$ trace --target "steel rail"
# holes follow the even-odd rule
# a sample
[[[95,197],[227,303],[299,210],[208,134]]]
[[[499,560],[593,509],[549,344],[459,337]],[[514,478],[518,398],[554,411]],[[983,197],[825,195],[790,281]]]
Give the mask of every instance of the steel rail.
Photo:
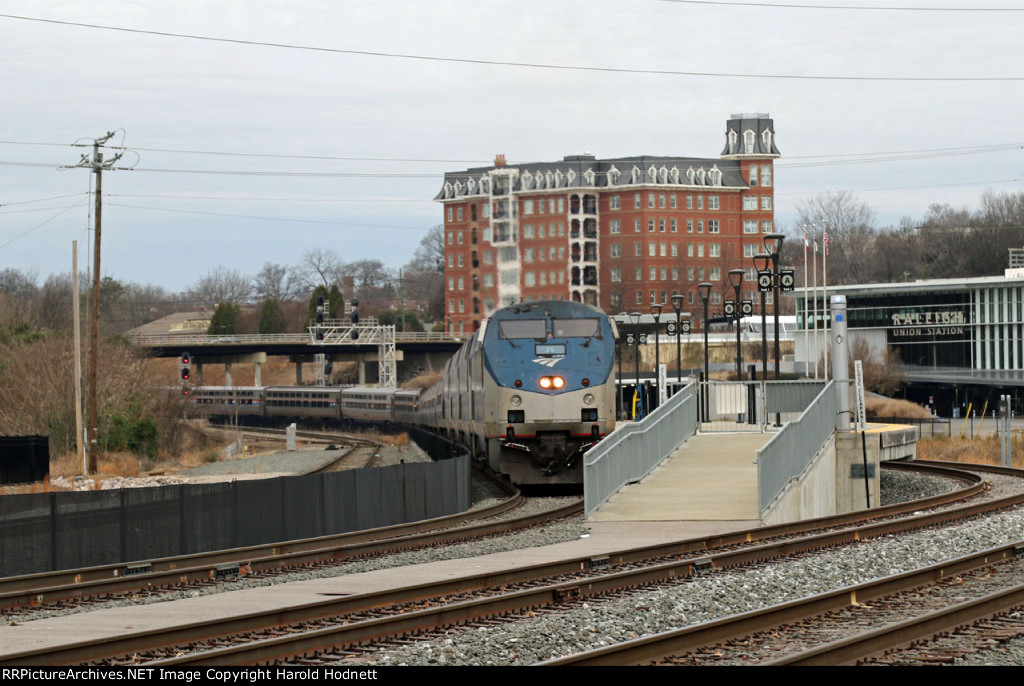
[[[1019,585],[909,619],[889,625],[766,663],[770,665],[812,666],[819,665],[852,665],[869,656],[931,638],[937,634],[993,617],[1024,604],[1024,585]],[[1021,546],[1024,542],[1015,544]]]
[[[0,609],[38,606],[65,600],[172,586],[213,579],[223,574],[225,565],[237,565],[237,575],[247,575],[266,570],[332,560],[338,561],[398,550],[493,534],[508,527],[508,522],[482,524],[470,527],[454,528],[463,524],[500,515],[522,506],[526,499],[517,492],[514,496],[486,508],[412,523],[313,538],[149,560],[0,578]],[[581,511],[582,502],[548,513],[521,518],[522,526],[534,526],[543,516],[562,517]]]
[[[586,577],[501,597],[437,607],[417,613],[401,612],[405,620],[389,618],[369,624],[360,622],[332,629],[303,632],[268,642],[256,640],[210,653],[216,664],[246,664],[278,659],[290,649],[293,655],[348,642],[359,642],[440,625],[456,624],[508,612],[540,606],[554,599],[561,601],[678,579],[702,570],[731,568],[896,532],[930,526],[959,517],[955,513],[939,512],[834,531],[708,555],[708,548],[730,538],[729,544],[747,544],[772,530],[773,535],[792,534],[799,524],[743,531],[728,535],[625,550],[598,558],[582,557],[494,573],[477,574],[433,584],[424,584],[339,599],[331,599],[289,608],[221,619],[58,647],[0,656],[2,664],[71,664],[108,658],[244,632],[265,630],[392,604],[401,600],[421,600],[458,592],[501,587],[558,575],[587,573],[606,566],[663,557],[676,557],[693,552],[704,555],[663,562],[640,569]],[[956,511],[967,517],[980,511],[1001,509],[1024,502],[1024,493],[988,502],[984,507],[972,506]],[[193,655],[160,664],[195,664],[209,658]],[[878,510],[858,513],[861,521],[880,515]],[[922,501],[913,502],[909,509],[920,510]]]
[[[752,611],[721,619],[543,662],[543,666],[593,666],[650,664],[673,655],[684,654],[698,649],[803,620],[831,611],[840,610],[902,591],[935,583],[943,579],[999,561],[1020,557],[1024,540],[908,572],[903,573],[759,610]],[[922,629],[909,638],[907,632],[896,638],[855,637],[780,659],[768,664],[844,664],[886,647],[927,634],[928,630]],[[897,642],[884,645],[888,640]]]

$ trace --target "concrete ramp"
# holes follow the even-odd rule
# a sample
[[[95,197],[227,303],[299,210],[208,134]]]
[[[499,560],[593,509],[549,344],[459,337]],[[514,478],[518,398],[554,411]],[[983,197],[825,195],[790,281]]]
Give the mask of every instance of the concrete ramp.
[[[768,433],[711,433],[695,435],[673,452],[665,462],[640,483],[627,485],[590,516],[588,522],[594,525],[611,522],[703,522],[705,526],[691,527],[696,532],[716,532],[761,526],[758,508],[758,483],[757,466],[754,462],[757,452],[774,434]]]

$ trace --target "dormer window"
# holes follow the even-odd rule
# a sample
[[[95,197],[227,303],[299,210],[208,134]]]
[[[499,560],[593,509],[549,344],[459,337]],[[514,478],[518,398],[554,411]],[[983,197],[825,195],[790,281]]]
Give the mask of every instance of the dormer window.
[[[674,166],[669,172],[669,176],[673,184],[678,184],[680,179],[680,173],[678,167]]]
[[[613,165],[608,172],[609,185],[618,185],[621,177],[621,172]]]
[[[528,190],[533,188],[534,179],[532,174],[527,170],[522,174],[521,179],[522,188]]]
[[[662,166],[659,171],[659,175],[660,183],[664,184],[668,182],[668,171],[666,167]]]
[[[693,168],[691,167],[687,169],[686,174],[689,183],[692,184],[694,183],[695,172]]]
[[[728,146],[730,154],[735,153],[738,139],[738,136],[735,130],[730,130],[728,134]]]
[[[590,186],[594,186],[596,177],[594,171],[589,169],[584,172],[584,177],[586,185]]]
[[[657,170],[652,164],[647,171],[647,178],[648,182],[653,183],[657,183]]]
[[[718,169],[717,165],[712,167],[708,174],[711,184],[717,186],[721,186],[722,176],[722,172]]]
[[[763,147],[766,152],[770,153],[772,148],[772,132],[766,128],[762,133],[762,137]]]
[[[638,167],[634,166],[632,169],[631,174],[632,183],[636,184],[640,182],[640,178],[642,173]]]
[[[744,152],[747,154],[752,154],[756,151],[754,150],[755,140],[755,134],[753,130],[748,129],[748,130],[744,132]]]
[[[575,177],[576,179],[576,174],[574,170],[570,169],[567,173],[566,177],[567,179],[567,185],[571,186],[574,185]]]

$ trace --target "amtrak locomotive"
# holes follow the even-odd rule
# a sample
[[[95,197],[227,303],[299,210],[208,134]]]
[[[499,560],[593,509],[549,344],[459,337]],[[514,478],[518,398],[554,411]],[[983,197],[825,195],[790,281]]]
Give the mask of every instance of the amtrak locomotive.
[[[427,389],[382,389],[346,387],[197,388],[191,397],[207,414],[231,413],[239,416],[336,418],[376,422],[390,422],[428,427],[462,444],[517,484],[562,484],[582,482],[582,453],[614,429],[615,381],[613,377],[615,336],[614,323],[599,309],[570,301],[537,301],[513,305],[494,312],[447,363],[441,381]]]

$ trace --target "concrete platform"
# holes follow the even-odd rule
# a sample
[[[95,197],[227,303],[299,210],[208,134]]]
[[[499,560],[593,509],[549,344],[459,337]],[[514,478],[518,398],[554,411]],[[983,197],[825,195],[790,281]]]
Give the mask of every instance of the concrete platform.
[[[756,452],[774,436],[770,433],[705,433],[692,437],[641,483],[628,485],[595,512],[590,519],[596,528],[606,522],[702,522],[701,526],[693,529],[710,533],[761,526],[758,503]]]

